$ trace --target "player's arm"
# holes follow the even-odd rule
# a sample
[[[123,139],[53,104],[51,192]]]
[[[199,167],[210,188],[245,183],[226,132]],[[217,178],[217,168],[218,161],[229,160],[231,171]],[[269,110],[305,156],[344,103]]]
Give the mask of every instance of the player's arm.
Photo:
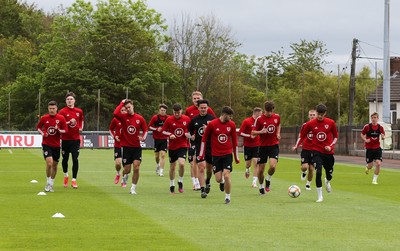
[[[385,138],[385,131],[383,127],[381,125],[380,127],[381,139],[384,140]]]
[[[276,136],[279,141],[281,138],[281,132],[280,134],[281,130],[281,125],[279,124],[277,128],[277,131]]]
[[[68,129],[66,121],[64,117],[62,116],[60,116],[60,127],[57,126],[59,125],[56,126],[58,130],[60,133],[64,133],[68,132]]]
[[[238,140],[236,132],[236,129],[234,129],[232,132],[232,142],[233,152],[236,164],[239,164],[240,162],[239,155],[238,151],[239,153],[238,144]],[[233,122],[232,125],[233,123],[233,128],[237,128],[236,127],[234,123]]]
[[[142,122],[141,123],[142,136],[139,136],[139,140],[141,141],[145,141],[145,140],[147,137],[148,132],[148,128],[145,120],[143,119],[145,118],[141,118]]]
[[[301,144],[306,137],[308,132],[310,131],[309,127],[309,123],[305,123],[305,125],[304,123],[299,134],[299,137],[295,145],[292,149],[292,150],[296,150]]]
[[[84,127],[84,117],[82,109],[80,112],[79,130],[79,132],[82,132]]]
[[[44,124],[42,118],[41,118],[38,123],[36,127],[37,131],[44,137],[47,137],[48,136],[47,133],[42,130]]]
[[[169,126],[170,128],[169,123],[170,119],[168,118],[167,118],[163,125],[162,130],[161,130],[163,135],[165,135],[172,139],[176,138],[175,137],[175,135],[173,133],[169,132]]]
[[[148,126],[148,130],[155,131],[157,130],[157,127],[154,126],[155,121],[157,117],[155,116],[153,116],[149,122]]]
[[[239,132],[240,136],[248,138],[251,138],[252,136],[252,134],[245,133],[247,126],[246,121],[243,121],[239,130]]]
[[[115,115],[113,116],[120,120],[122,117],[122,113],[121,115],[120,111],[124,105],[124,101],[126,100],[122,100],[118,106],[116,108],[113,114]]]
[[[198,158],[200,160],[204,159],[205,152],[207,141],[210,136],[210,131],[212,130],[211,128],[211,124],[209,124],[205,129],[203,135],[200,148],[200,152]]]

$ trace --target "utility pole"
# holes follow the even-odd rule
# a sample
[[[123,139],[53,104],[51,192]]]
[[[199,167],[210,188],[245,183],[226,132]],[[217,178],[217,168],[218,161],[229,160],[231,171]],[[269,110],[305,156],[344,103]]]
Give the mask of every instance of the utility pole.
[[[354,100],[355,98],[355,75],[356,59],[357,55],[356,52],[357,48],[358,40],[354,38],[353,41],[352,51],[351,58],[352,56],[351,71],[350,76],[349,95],[349,105],[348,124],[351,126],[353,123]]]

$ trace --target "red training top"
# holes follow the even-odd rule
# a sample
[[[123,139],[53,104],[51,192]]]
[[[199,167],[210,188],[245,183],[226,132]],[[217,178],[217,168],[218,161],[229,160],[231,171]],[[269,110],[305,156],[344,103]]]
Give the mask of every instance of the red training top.
[[[267,128],[267,132],[263,134],[260,134],[260,146],[271,146],[279,144],[279,141],[277,137],[277,130],[280,125],[280,117],[278,114],[272,113],[273,114],[269,117],[268,117],[264,114],[257,118],[255,122],[255,129],[253,130],[259,131],[263,129],[264,127]]]
[[[174,139],[169,138],[169,142],[168,149],[171,150],[176,150],[180,148],[187,148],[188,146],[188,140],[186,136],[185,135],[188,131],[188,127],[190,123],[190,119],[187,115],[183,115],[179,118],[174,117],[176,116],[169,116],[164,123],[162,130],[163,134],[169,137],[174,134],[176,138]]]
[[[71,108],[67,106],[67,107],[62,108],[59,112],[60,115],[64,116],[68,126],[68,132],[62,135],[62,140],[79,140],[80,138],[80,130],[82,131],[83,130],[84,118],[83,111],[79,108],[75,107]],[[75,122],[70,120],[75,119]]]
[[[253,117],[249,117],[249,118],[244,119],[239,130],[239,135],[243,137],[243,146],[248,147],[258,147],[260,144],[260,139],[259,135],[253,136],[251,134],[252,130],[254,130],[254,126],[255,120]]]
[[[141,129],[142,133],[142,137],[146,139],[147,133],[147,126],[146,122],[142,116],[136,113],[132,114],[127,113],[121,114],[120,111],[124,104],[122,101],[116,108],[114,112],[114,116],[121,122],[122,130],[121,147],[141,147],[139,138]]]
[[[36,127],[36,128],[43,137],[42,144],[45,145],[52,147],[60,147],[61,145],[60,141],[61,137],[61,134],[59,130],[63,130],[68,131],[68,129],[65,118],[61,115],[57,114],[53,116],[49,114],[45,114],[47,115],[42,116],[39,121]]]

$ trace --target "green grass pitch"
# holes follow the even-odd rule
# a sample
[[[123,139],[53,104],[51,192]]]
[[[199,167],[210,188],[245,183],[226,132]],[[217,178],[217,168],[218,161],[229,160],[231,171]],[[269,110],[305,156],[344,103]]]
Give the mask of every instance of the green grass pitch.
[[[169,195],[169,177],[156,177],[153,150],[144,150],[136,196],[129,194],[130,184],[126,189],[114,184],[113,180],[115,175],[112,150],[81,150],[77,190],[62,187],[62,170],[60,162],[54,192],[41,197],[37,195],[45,187],[45,167],[40,149],[0,149],[0,250],[398,250],[400,246],[400,199],[400,170],[382,169],[377,185],[371,185],[372,173],[365,175],[363,166],[336,164],[332,183],[332,193],[324,193],[324,203],[316,203],[315,181],[312,185],[312,191],[306,191],[300,177],[299,159],[280,158],[276,172],[271,181],[271,192],[261,197],[257,189],[251,187],[251,179],[244,179],[244,164],[235,165],[232,175],[231,205],[224,205],[224,193],[220,192],[217,184],[213,178],[210,195],[203,200],[198,192],[192,191],[189,166],[187,165],[184,181],[185,193]],[[293,199],[287,195],[287,188],[294,183],[303,189],[299,198]],[[62,213],[66,218],[51,218],[56,213]],[[167,164],[165,175],[170,170]],[[29,181],[38,180],[36,184]]]

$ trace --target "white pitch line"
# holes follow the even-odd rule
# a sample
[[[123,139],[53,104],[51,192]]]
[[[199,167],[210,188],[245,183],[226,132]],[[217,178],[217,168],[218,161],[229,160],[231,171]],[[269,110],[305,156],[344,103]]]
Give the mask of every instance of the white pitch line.
[[[12,154],[13,154],[13,153],[11,149],[8,149],[9,153]]]

